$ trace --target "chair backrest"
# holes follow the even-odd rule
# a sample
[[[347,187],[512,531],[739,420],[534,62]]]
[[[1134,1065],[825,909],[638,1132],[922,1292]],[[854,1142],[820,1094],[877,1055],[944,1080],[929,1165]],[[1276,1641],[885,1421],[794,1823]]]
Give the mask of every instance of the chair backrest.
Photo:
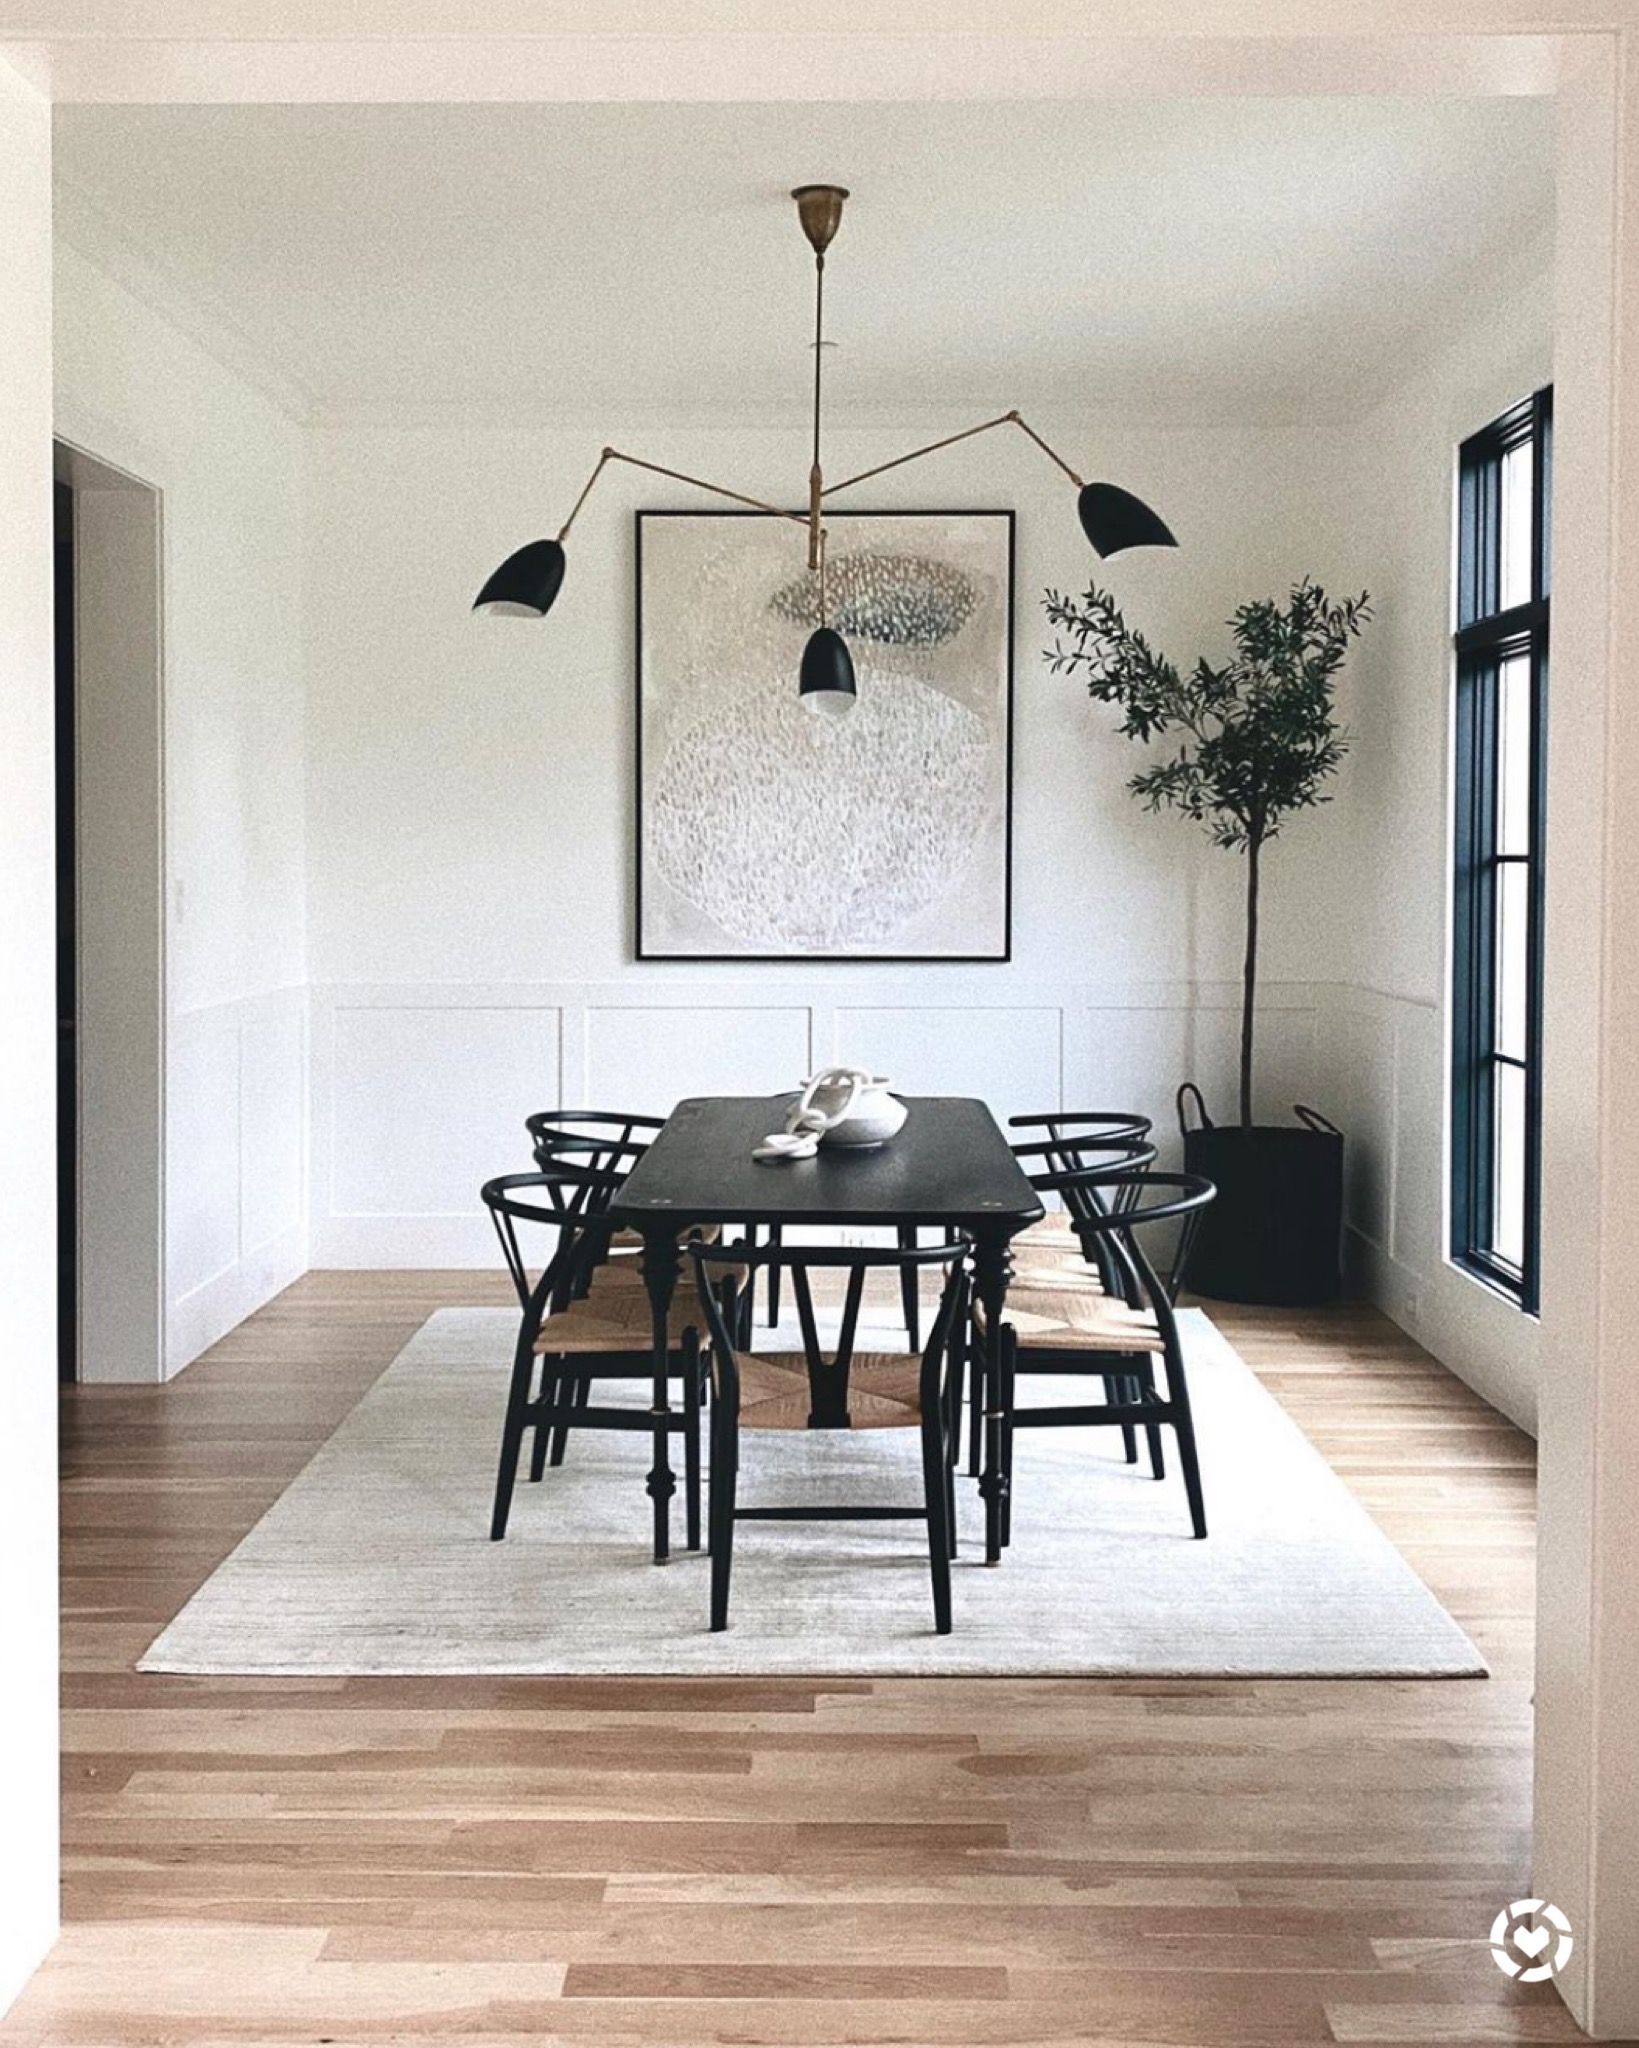
[[[522,1310],[537,1321],[568,1306],[585,1288],[592,1270],[608,1253],[609,1227],[603,1215],[625,1176],[564,1158],[541,1170],[503,1175],[484,1184],[479,1193],[490,1213]],[[534,1280],[519,1235],[519,1224],[537,1224],[554,1232],[553,1245]]]
[[[525,1119],[538,1169],[555,1175],[545,1187],[546,1196],[564,1215],[596,1215],[606,1208],[614,1192],[643,1155],[650,1141],[648,1127],[660,1127],[660,1120],[621,1113],[541,1111]],[[572,1166],[585,1171],[579,1181],[557,1177],[556,1169]]]
[[[1107,1283],[1134,1305],[1150,1305],[1170,1328],[1172,1308],[1183,1285],[1201,1213],[1217,1196],[1214,1184],[1199,1176],[1141,1170],[1094,1168],[1032,1176],[1033,1187],[1061,1194],[1067,1205],[1088,1203],[1087,1211],[1076,1215],[1076,1230],[1084,1245],[1100,1249],[1099,1265]],[[1146,1226],[1175,1220],[1180,1224],[1167,1273],[1163,1279],[1137,1235]]]
[[[1153,1126],[1153,1120],[1140,1112],[1113,1110],[1061,1111],[1014,1116],[1009,1119],[1009,1128],[1042,1130],[1046,1135],[1046,1142],[1063,1141],[1071,1146],[1083,1145],[1097,1147],[1147,1140]]]
[[[1022,1163],[1037,1155],[1043,1160],[1043,1170],[1031,1176],[1033,1187],[1059,1193],[1072,1228],[1076,1231],[1084,1260],[1098,1271],[1107,1292],[1129,1293],[1129,1277],[1120,1270],[1107,1238],[1082,1230],[1082,1224],[1093,1217],[1121,1213],[1131,1208],[1142,1190],[1136,1176],[1156,1163],[1156,1147],[1144,1139],[1050,1138],[1011,1148]]]
[[[1153,1121],[1140,1112],[1114,1110],[1078,1112],[1053,1112],[1010,1119],[1010,1127],[1039,1128],[1047,1133],[1044,1138],[1012,1146],[1017,1155],[1040,1154],[1047,1170],[1065,1172],[1100,1164],[1125,1165],[1137,1168],[1153,1164],[1157,1155],[1154,1146],[1148,1143]]]
[[[935,1320],[922,1353],[922,1397],[925,1404],[938,1393],[951,1336],[964,1310],[969,1244],[962,1238],[916,1247],[799,1246],[707,1243],[696,1237],[687,1244],[711,1341],[714,1374],[726,1380],[732,1395],[739,1381],[736,1343],[738,1272],[765,1267],[789,1271],[802,1334],[805,1360],[812,1380],[828,1370],[844,1377],[853,1359],[866,1278],[873,1268],[904,1272],[942,1264],[948,1271]],[[821,1345],[809,1273],[816,1269],[842,1269],[848,1276],[837,1346],[828,1359]]]
[[[1050,1139],[1014,1144],[1010,1148],[1023,1165],[1037,1158],[1042,1162],[1039,1172],[1031,1176],[1033,1186],[1042,1189],[1053,1177],[1074,1176],[1073,1184],[1059,1191],[1073,1226],[1084,1215],[1107,1213],[1130,1203],[1135,1193],[1131,1176],[1154,1165],[1158,1155],[1154,1144],[1142,1139]]]
[[[628,1172],[664,1125],[665,1119],[638,1113],[555,1109],[532,1113],[524,1120],[538,1166],[544,1169],[567,1152],[580,1163],[601,1170]]]

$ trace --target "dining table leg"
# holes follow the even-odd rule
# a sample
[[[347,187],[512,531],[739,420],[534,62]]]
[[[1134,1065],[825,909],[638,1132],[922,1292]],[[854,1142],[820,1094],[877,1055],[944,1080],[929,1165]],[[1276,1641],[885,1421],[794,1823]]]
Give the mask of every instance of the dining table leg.
[[[986,1511],[986,1564],[1000,1564],[1006,1526],[1006,1503],[1009,1481],[1004,1451],[1005,1393],[1002,1369],[1001,1325],[1012,1268],[1011,1233],[980,1228],[975,1232],[973,1258],[973,1292],[982,1312],[984,1339],[975,1349],[976,1395],[981,1401],[984,1421],[983,1462],[978,1489]]]
[[[651,1412],[653,1423],[653,1461],[646,1486],[653,1505],[654,1560],[658,1565],[669,1559],[669,1505],[677,1484],[669,1461],[670,1409],[668,1376],[670,1312],[680,1267],[675,1221],[668,1219],[662,1228],[644,1232],[643,1277],[651,1311],[654,1366]]]

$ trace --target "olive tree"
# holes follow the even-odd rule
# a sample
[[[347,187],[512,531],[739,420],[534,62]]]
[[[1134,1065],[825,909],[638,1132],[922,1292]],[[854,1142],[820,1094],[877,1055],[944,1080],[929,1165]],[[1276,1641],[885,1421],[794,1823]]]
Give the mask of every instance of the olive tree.
[[[1328,783],[1347,752],[1347,736],[1335,720],[1334,690],[1348,647],[1371,617],[1368,593],[1333,603],[1319,585],[1307,579],[1294,586],[1285,605],[1268,598],[1243,604],[1229,621],[1235,651],[1219,666],[1202,657],[1183,672],[1127,623],[1111,595],[1093,586],[1078,600],[1048,590],[1044,608],[1057,636],[1046,657],[1053,671],[1082,674],[1093,700],[1119,708],[1122,733],[1142,744],[1161,743],[1161,754],[1129,779],[1128,787],[1152,812],[1172,807],[1203,826],[1217,845],[1246,855],[1246,920],[1239,1087],[1241,1125],[1250,1126],[1261,853],[1292,814],[1329,799]]]

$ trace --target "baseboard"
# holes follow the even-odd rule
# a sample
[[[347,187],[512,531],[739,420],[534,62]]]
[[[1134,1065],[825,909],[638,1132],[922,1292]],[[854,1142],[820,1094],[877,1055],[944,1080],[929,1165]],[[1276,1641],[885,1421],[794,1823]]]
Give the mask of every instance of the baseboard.
[[[1419,1327],[1423,1277],[1415,1270],[1395,1258],[1353,1225],[1345,1228],[1344,1251],[1344,1273],[1349,1291],[1372,1302],[1407,1334],[1421,1341]]]
[[[293,1226],[169,1305],[166,1335],[166,1377],[172,1377],[310,1268],[307,1234],[301,1226]]]
[[[1345,1237],[1345,1273],[1352,1292],[1372,1302],[1439,1363],[1517,1427],[1535,1439],[1538,1430],[1536,1404],[1538,1324],[1449,1265],[1428,1275],[1399,1262],[1352,1226]]]

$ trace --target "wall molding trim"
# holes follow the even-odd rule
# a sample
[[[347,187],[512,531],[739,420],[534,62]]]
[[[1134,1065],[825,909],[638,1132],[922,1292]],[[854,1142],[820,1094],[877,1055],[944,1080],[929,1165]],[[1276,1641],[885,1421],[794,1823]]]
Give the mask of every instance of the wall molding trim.
[[[311,1259],[315,1267],[492,1266],[497,1252],[477,1191],[485,1176],[529,1165],[521,1122],[530,1109],[556,1105],[662,1111],[686,1092],[772,1092],[837,1058],[872,1063],[910,1093],[979,1093],[1002,1115],[1055,1107],[1140,1106],[1153,1117],[1165,1150],[1177,1151],[1172,1095],[1181,1079],[1198,1078],[1218,1101],[1229,1101],[1241,995],[1235,982],[1042,980],[972,970],[707,970],[601,981],[321,984],[310,989],[311,1107],[310,1177]],[[1271,1108],[1310,1095],[1322,986],[1271,981],[1263,991],[1264,1087]]]
[[[1181,1078],[1201,1079],[1210,1100],[1230,1105],[1241,990],[1233,980],[1055,979],[957,967],[897,971],[796,967],[671,970],[603,980],[323,983],[308,990],[310,1067],[309,1256],[314,1268],[490,1268],[497,1252],[476,1192],[487,1175],[528,1165],[521,1118],[548,1104],[663,1110],[682,1093],[775,1090],[832,1058],[868,1060],[910,1092],[981,1093],[1002,1115],[1049,1107],[1137,1106],[1153,1117],[1164,1161],[1179,1156],[1172,1096]],[[1346,1131],[1345,1254],[1349,1282],[1509,1418],[1532,1430],[1538,1329],[1443,1258],[1443,1022],[1437,999],[1348,982],[1270,981],[1260,991],[1260,1115],[1286,1117],[1294,1100],[1313,1101]],[[199,1297],[198,1314],[235,1298],[226,1278]]]

